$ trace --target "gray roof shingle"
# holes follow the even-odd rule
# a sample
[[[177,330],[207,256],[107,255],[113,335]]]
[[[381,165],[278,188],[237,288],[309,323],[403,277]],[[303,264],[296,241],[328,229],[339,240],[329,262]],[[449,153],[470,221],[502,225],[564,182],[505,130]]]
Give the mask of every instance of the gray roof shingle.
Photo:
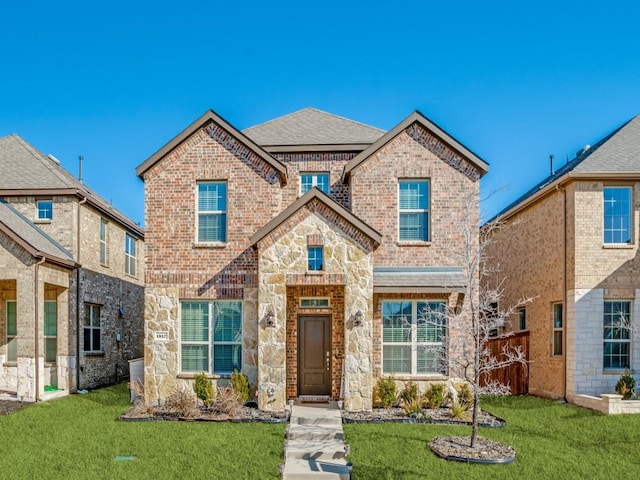
[[[462,267],[374,267],[373,274],[374,290],[388,287],[397,288],[414,288],[453,289],[465,288],[467,282]]]
[[[301,110],[291,113],[243,130],[243,133],[259,145],[264,146],[319,145],[370,144],[374,142],[383,135],[386,131],[313,108],[306,108]]]
[[[32,253],[39,252],[51,258],[61,260],[66,263],[74,263],[73,255],[9,204],[4,199],[0,198],[0,228],[7,233],[20,239],[32,248]]]

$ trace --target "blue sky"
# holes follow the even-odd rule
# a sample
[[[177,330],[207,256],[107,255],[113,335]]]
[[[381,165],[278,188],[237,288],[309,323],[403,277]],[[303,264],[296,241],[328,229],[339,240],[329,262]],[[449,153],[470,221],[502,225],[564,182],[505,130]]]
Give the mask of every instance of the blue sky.
[[[144,224],[144,185],[135,175],[136,167],[210,107],[240,129],[310,106],[389,130],[416,108],[492,165],[482,182],[483,193],[501,190],[482,205],[483,215],[491,216],[549,174],[549,154],[555,155],[556,166],[640,112],[640,57],[637,31],[640,3],[629,1],[445,2],[421,1],[389,2],[368,1],[222,2],[113,0],[108,2],[42,1],[11,2],[3,7],[0,22],[0,44],[4,45],[0,65],[0,136],[16,133],[47,154],[53,154],[75,175],[78,171],[78,155],[84,155],[83,177],[88,185],[137,222]]]

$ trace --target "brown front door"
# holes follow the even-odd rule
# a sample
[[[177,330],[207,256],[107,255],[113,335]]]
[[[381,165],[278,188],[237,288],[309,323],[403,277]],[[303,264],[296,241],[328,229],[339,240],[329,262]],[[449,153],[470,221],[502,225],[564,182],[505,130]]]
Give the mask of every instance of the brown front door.
[[[298,316],[299,325],[298,334],[298,395],[331,395],[331,316]]]

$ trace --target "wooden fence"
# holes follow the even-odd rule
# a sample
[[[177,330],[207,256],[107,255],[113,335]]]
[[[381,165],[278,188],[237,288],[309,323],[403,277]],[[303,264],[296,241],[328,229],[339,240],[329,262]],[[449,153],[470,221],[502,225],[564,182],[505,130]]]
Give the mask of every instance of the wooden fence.
[[[502,384],[510,386],[512,395],[523,395],[528,393],[528,370],[527,366],[520,363],[515,363],[503,368],[494,370],[488,374],[483,375],[480,380],[483,386],[492,380],[496,380]],[[506,338],[501,338],[491,339],[486,346],[491,355],[495,356],[500,360],[503,355],[503,347],[506,345],[513,347],[519,346],[525,354],[528,361],[529,357],[529,331],[519,332]]]

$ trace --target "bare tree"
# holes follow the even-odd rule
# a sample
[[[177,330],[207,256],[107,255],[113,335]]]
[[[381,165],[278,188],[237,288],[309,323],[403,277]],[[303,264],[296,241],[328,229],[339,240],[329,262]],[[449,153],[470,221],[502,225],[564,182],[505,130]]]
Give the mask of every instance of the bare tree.
[[[500,226],[497,222],[480,226],[479,203],[476,195],[467,198],[466,207],[457,212],[457,218],[453,219],[459,229],[462,239],[459,249],[455,252],[455,262],[462,267],[466,285],[463,288],[463,301],[454,307],[448,306],[439,316],[445,319],[446,329],[446,347],[442,350],[449,353],[444,357],[450,374],[460,376],[473,386],[471,448],[475,447],[477,436],[480,395],[485,394],[504,395],[510,393],[510,387],[495,381],[481,385],[481,379],[494,370],[506,367],[515,363],[527,364],[526,353],[518,346],[506,345],[499,356],[492,355],[487,347],[490,339],[507,337],[513,334],[506,327],[510,318],[522,307],[531,301],[531,298],[525,298],[506,308],[502,306],[503,288],[503,280],[496,285],[488,285],[489,280],[497,277],[492,262],[489,261],[487,249],[492,240],[493,234]],[[427,315],[441,324],[437,314],[431,312]]]

